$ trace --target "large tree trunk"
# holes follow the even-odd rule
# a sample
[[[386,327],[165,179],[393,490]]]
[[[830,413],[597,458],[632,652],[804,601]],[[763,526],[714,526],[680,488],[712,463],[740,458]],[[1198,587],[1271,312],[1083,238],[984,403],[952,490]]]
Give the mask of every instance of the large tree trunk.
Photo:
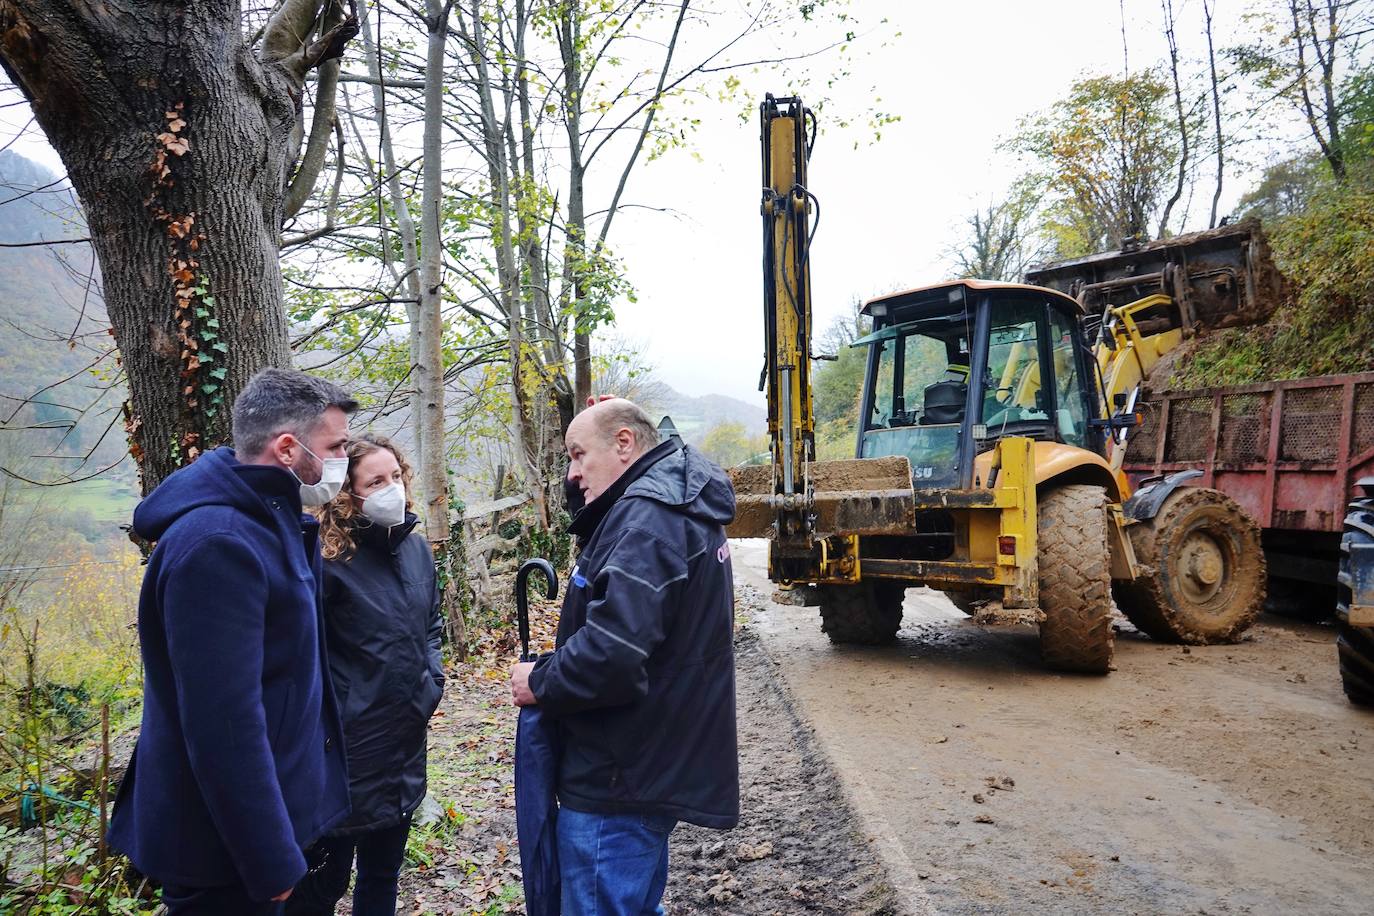
[[[318,12],[318,0],[288,0],[276,16],[292,19],[294,43],[271,28],[261,61],[243,40],[237,3],[205,0],[160,3],[113,0],[91,5],[48,0],[0,0],[0,64],[30,100],[37,121],[62,159],[82,203],[101,268],[104,296],[130,389],[128,428],[131,450],[140,463],[144,492],[205,449],[228,440],[229,405],[248,378],[261,367],[290,364],[278,255],[284,196],[291,167],[291,135],[297,124],[305,72],[327,53],[305,47]]]
[[[574,357],[573,412],[581,412],[592,392],[591,334],[585,316],[585,286],[583,279],[586,269],[585,164],[583,156],[581,116],[582,110],[581,27],[582,13],[580,1],[572,0],[563,9],[560,23],[559,39],[564,69],[564,120],[568,144],[569,183],[566,251],[564,261],[564,293],[572,297],[571,308],[574,324]]]
[[[450,524],[445,427],[445,373],[442,350],[443,309],[443,243],[440,219],[443,193],[442,142],[445,45],[448,33],[448,7],[439,0],[426,0],[428,36],[423,136],[420,289],[418,332],[415,336],[413,359],[419,411],[414,419],[421,432],[421,479],[425,502],[426,534],[445,570],[443,602],[448,622],[450,640],[458,657],[466,658],[466,628],[461,603],[458,599],[462,570],[454,561],[462,558],[461,527]]]

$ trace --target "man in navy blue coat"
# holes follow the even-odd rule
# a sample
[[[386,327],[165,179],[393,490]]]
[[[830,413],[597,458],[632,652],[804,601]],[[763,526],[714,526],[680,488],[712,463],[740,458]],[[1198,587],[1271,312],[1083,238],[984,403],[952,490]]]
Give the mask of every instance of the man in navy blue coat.
[[[651,419],[632,402],[613,398],[586,409],[570,424],[566,437],[571,480],[586,499],[570,528],[583,544],[565,595],[554,653],[514,667],[510,684],[516,705],[537,705],[557,723],[561,747],[558,765],[556,838],[564,915],[637,916],[659,912],[668,875],[668,837],[680,820],[711,828],[732,828],[738,821],[738,775],[733,654],[733,589],[729,547],[723,528],[734,516],[734,493],[725,472],[701,454],[674,441],[661,442]]]
[[[275,914],[307,869],[302,849],[349,812],[347,778],[338,713],[328,678],[318,592],[321,573],[317,523],[301,509],[337,493],[351,413],[357,405],[340,387],[299,372],[267,368],[250,379],[232,408],[235,449],[216,448],[170,476],[138,506],[133,520],[138,534],[157,543],[144,578],[139,607],[139,629],[145,673],[142,731],[115,805],[109,839],[144,873],[162,883],[169,914]]]

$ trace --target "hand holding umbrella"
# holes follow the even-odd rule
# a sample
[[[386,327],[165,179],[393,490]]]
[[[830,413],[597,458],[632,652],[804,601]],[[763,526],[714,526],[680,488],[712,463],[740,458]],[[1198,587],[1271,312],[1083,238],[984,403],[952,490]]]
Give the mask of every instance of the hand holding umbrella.
[[[544,558],[526,560],[518,571],[515,584],[518,628],[521,645],[521,662],[512,668],[512,694],[515,704],[521,707],[517,728],[515,766],[515,789],[517,829],[528,916],[557,916],[561,912],[556,833],[557,811],[556,791],[559,750],[555,723],[544,714],[528,685],[529,673],[534,666],[529,644],[528,577],[535,570],[542,572],[548,584],[547,598],[557,598],[557,577],[551,564]]]

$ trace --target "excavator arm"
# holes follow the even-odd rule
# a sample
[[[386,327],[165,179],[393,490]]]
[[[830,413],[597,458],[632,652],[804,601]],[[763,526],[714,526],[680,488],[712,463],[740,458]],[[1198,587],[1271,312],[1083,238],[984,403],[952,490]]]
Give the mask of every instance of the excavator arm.
[[[766,364],[759,388],[767,390],[774,498],[780,532],[793,536],[809,534],[812,495],[809,469],[815,452],[809,348],[812,322],[809,258],[815,200],[806,187],[806,166],[815,133],[815,119],[798,97],[774,98],[770,93],[761,106],[761,129],[763,184],[761,208],[764,248],[764,315]]]
[[[737,496],[737,516],[728,529],[732,537],[770,537],[777,552],[811,558],[821,540],[840,533],[852,539],[860,534],[899,533],[912,529],[914,508],[910,463],[905,457],[816,462],[810,356],[812,317],[809,253],[819,211],[815,196],[807,189],[807,162],[815,136],[815,119],[799,98],[767,96],[761,106],[763,267],[764,293],[765,362],[759,388],[767,392],[771,464],[736,468],[730,472]]]

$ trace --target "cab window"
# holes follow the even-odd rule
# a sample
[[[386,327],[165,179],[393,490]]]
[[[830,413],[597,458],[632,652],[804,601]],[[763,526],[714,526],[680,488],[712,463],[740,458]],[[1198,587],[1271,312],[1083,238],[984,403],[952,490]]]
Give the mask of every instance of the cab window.
[[[874,382],[872,408],[867,428],[887,428],[958,423],[962,418],[968,373],[967,338],[958,333],[926,334],[917,332],[905,334],[878,344],[878,357]]]
[[[1040,346],[1045,314],[1043,301],[1018,297],[993,303],[988,354],[988,374],[982,402],[982,421],[988,428],[988,435],[995,437],[1004,433],[1008,425],[1030,421],[1042,422],[1049,419],[1045,394],[1042,389],[1042,368],[1040,362]]]
[[[1057,407],[1056,428],[1063,441],[1084,448],[1088,447],[1087,438],[1086,393],[1074,345],[1076,329],[1073,320],[1051,305],[1049,311],[1049,326]]]

